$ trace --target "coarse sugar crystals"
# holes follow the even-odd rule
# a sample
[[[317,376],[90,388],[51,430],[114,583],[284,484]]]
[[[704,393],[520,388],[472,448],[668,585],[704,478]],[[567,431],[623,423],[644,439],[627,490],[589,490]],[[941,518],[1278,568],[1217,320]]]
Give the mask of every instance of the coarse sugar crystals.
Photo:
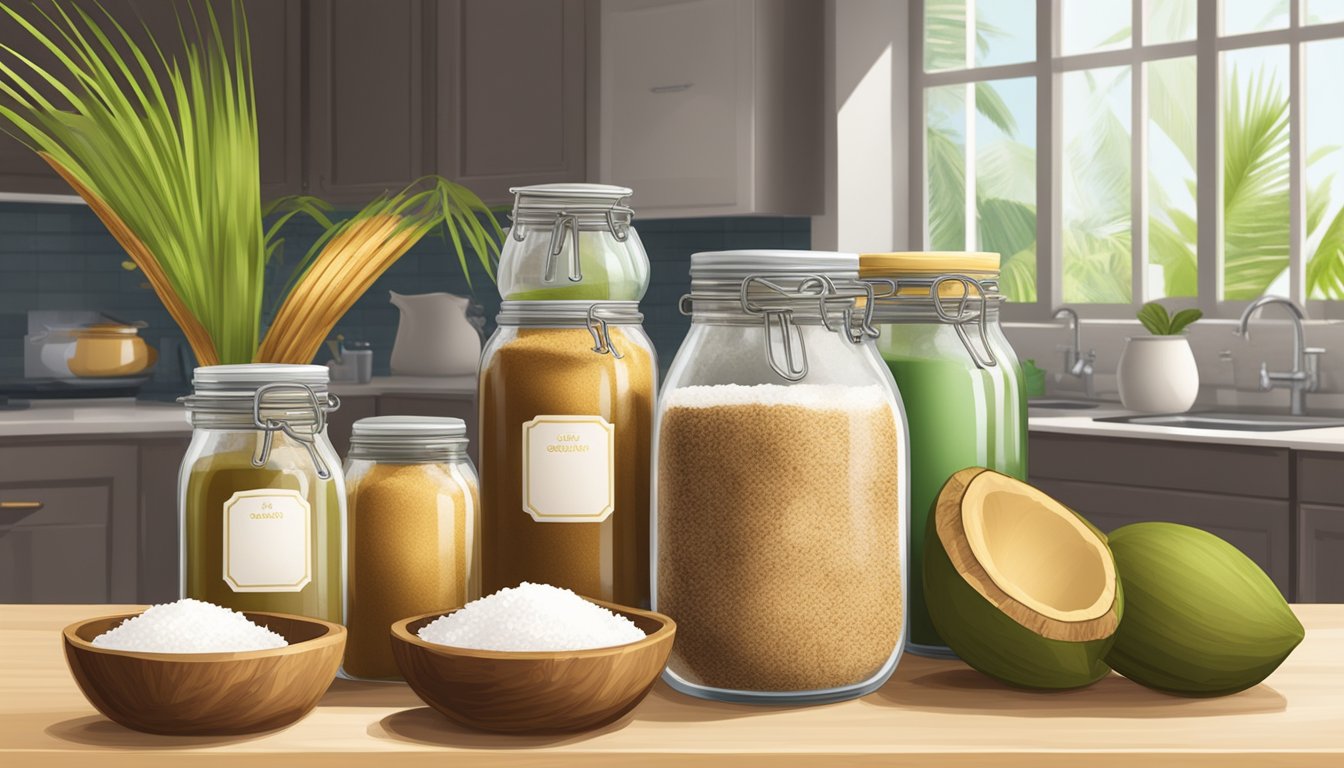
[[[609,647],[634,642],[644,638],[646,634],[630,620],[582,598],[569,590],[547,585],[524,582],[517,587],[503,589],[487,597],[473,601],[454,613],[440,617],[419,630],[418,637],[428,642],[461,648],[501,651],[562,651]]]
[[[287,646],[288,642],[280,635],[251,621],[242,614],[214,604],[188,598],[174,602],[155,605],[96,637],[92,642],[94,646],[111,650],[158,653],[211,653],[257,651]]]

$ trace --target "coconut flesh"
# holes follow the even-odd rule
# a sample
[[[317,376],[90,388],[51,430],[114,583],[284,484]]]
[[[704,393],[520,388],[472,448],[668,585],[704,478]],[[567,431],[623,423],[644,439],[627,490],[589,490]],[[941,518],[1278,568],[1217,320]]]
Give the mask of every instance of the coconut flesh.
[[[1022,625],[1054,640],[1085,640],[1108,636],[1119,622],[1106,620],[1115,600],[1116,571],[1112,557],[1100,536],[1076,515],[1039,490],[996,473],[985,472],[968,484],[959,506],[965,546],[948,547],[949,557],[976,590]],[[939,535],[956,543],[956,519],[939,515]]]

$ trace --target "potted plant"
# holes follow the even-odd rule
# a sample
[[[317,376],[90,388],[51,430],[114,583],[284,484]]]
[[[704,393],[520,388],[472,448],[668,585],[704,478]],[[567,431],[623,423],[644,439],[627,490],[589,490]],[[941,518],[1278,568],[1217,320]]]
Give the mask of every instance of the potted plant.
[[[1198,369],[1184,329],[1203,316],[1199,309],[1184,309],[1171,316],[1164,307],[1155,302],[1148,302],[1138,311],[1137,318],[1152,335],[1129,337],[1120,359],[1117,374],[1120,399],[1127,409],[1146,412],[1179,413],[1189,409],[1197,397],[1199,386]]]
[[[450,237],[465,272],[469,247],[490,276],[503,234],[487,206],[467,188],[436,176],[426,177],[401,190],[380,196],[352,217],[329,219],[330,207],[312,197],[294,197],[263,206],[261,201],[258,133],[249,38],[241,0],[231,0],[227,27],[216,17],[213,5],[183,4],[180,51],[173,53],[158,41],[142,44],[103,8],[25,6],[26,16],[0,0],[0,16],[18,25],[59,63],[46,69],[6,47],[0,49],[0,128],[26,142],[83,198],[130,257],[184,333],[200,365],[260,362],[309,364],[337,322],[375,280],[427,233],[442,229]],[[280,228],[299,213],[313,218],[326,230],[286,280],[267,328],[263,308],[267,267],[280,243]]]

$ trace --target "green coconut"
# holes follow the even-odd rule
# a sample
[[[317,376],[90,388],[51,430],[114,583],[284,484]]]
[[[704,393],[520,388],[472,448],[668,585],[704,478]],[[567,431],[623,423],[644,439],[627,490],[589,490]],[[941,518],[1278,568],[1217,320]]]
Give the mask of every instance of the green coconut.
[[[1109,674],[1104,657],[1110,649],[1124,609],[1124,598],[1106,536],[1066,507],[1028,484],[981,467],[954,473],[939,493],[927,531],[924,553],[925,594],[931,618],[940,636],[961,659],[977,670],[1014,686],[1042,689],[1070,689],[1088,685]]]
[[[1126,594],[1125,616],[1106,660],[1117,672],[1142,685],[1179,695],[1214,696],[1234,693],[1258,684],[1274,671],[1304,638],[1304,629],[1270,578],[1242,552],[1215,535],[1193,527],[1159,522],[1129,524],[1110,533],[1109,540]]]

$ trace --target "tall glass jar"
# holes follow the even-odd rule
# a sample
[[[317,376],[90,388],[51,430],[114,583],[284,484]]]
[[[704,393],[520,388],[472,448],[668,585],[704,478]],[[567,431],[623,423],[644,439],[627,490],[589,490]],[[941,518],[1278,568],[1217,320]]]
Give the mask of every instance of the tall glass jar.
[[[643,296],[649,281],[649,264],[638,235],[631,223],[633,212],[625,203],[633,192],[629,188],[596,184],[571,183],[538,185],[511,189],[515,197],[509,232],[503,245],[498,272],[498,286],[502,299],[514,301],[541,300],[606,300],[637,301]]]
[[[690,294],[682,301],[693,325],[672,365],[660,399],[655,431],[655,608],[678,621],[678,636],[663,678],[678,691],[705,698],[754,702],[827,702],[860,696],[880,686],[895,668],[905,640],[907,458],[904,410],[895,383],[872,343],[876,333],[869,322],[872,288],[859,280],[857,255],[795,251],[741,251],[693,254]]]
[[[929,618],[923,590],[923,552],[928,516],[942,486],[952,474],[967,467],[982,466],[1025,480],[1027,456],[1026,398],[1020,365],[998,321],[1002,298],[998,294],[999,257],[996,253],[868,253],[860,256],[861,276],[874,282],[878,295],[873,319],[882,332],[876,346],[895,377],[907,405],[911,451],[911,560],[910,651],[921,655],[952,657]]]
[[[657,374],[656,354],[641,325],[642,317],[634,301],[503,301],[497,328],[483,352],[479,390],[484,592],[489,593],[527,581],[553,584],[593,598],[639,607],[648,605],[650,438]]]
[[[180,470],[179,485],[182,595],[238,610],[282,612],[341,622],[344,610],[344,564],[345,490],[338,458],[325,432],[327,414],[339,407],[339,401],[327,392],[328,368],[309,365],[248,364],[202,367],[194,370],[193,394],[182,399],[195,430]]]
[[[355,421],[344,475],[348,491],[347,584],[348,599],[347,622],[348,636],[342,667],[344,676],[361,679],[396,680],[401,678],[387,635],[391,623],[409,616],[458,608],[480,596],[479,482],[467,453],[466,427],[461,419],[407,416],[379,416]]]

